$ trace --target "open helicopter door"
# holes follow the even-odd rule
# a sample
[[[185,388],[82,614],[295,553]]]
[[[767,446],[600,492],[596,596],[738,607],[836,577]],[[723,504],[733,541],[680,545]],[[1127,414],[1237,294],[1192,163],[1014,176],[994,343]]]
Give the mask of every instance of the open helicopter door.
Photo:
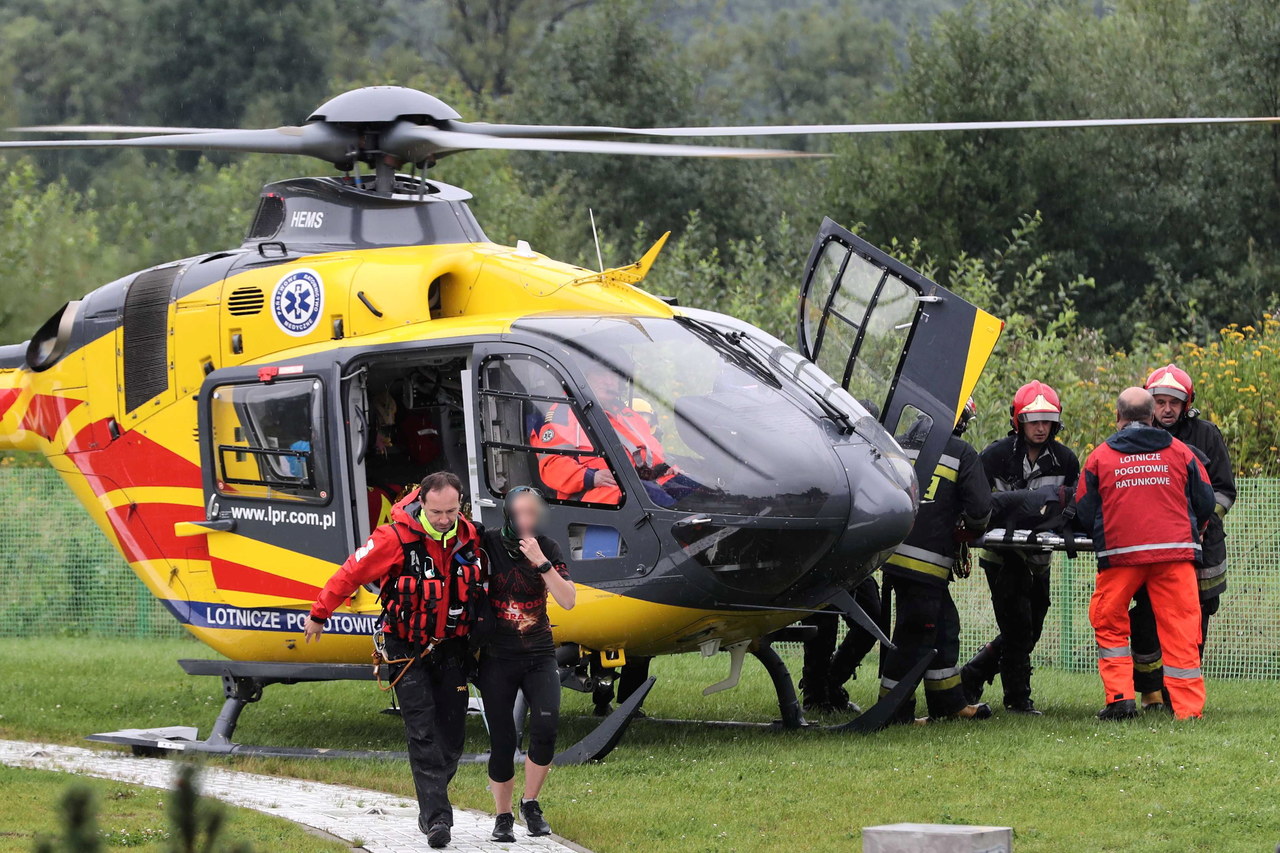
[[[965,401],[971,394],[1002,330],[1003,322],[961,298],[826,218],[808,259],[799,312],[799,349],[854,396],[865,403],[914,458],[918,481],[928,485]]]
[[[335,569],[352,550],[351,500],[343,471],[342,443],[334,440],[337,376],[332,363],[231,367],[211,373],[204,382],[199,401],[199,426],[207,521],[186,524],[185,534],[206,536],[214,585],[230,608],[301,608],[310,603]]]

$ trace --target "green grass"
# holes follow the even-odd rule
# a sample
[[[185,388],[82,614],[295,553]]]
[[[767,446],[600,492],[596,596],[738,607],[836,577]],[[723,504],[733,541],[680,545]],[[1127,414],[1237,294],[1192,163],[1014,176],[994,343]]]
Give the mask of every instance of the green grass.
[[[1097,677],[1042,670],[1034,678],[1047,717],[894,729],[869,738],[810,731],[783,733],[637,721],[620,747],[602,765],[557,769],[543,800],[558,832],[595,850],[757,851],[857,849],[861,826],[904,821],[1012,825],[1018,852],[1073,850],[1160,851],[1271,849],[1280,839],[1280,711],[1272,682],[1211,681],[1206,720],[1179,724],[1163,718],[1130,724],[1101,725],[1091,718],[1102,698]],[[78,744],[83,733],[148,725],[199,724],[205,734],[221,702],[217,679],[182,676],[173,659],[203,655],[203,648],[181,641],[0,640],[0,734]],[[401,749],[402,728],[395,718],[375,713],[386,703],[371,685],[351,683],[270,688],[262,702],[245,710],[237,737],[244,743]],[[654,662],[659,682],[646,707],[658,717],[766,721],[776,715],[767,678],[750,660],[739,689],[704,699],[699,690],[724,675],[728,659],[685,657]],[[240,760],[225,762],[244,769],[347,783],[409,795],[412,787],[404,764],[373,761]],[[456,803],[487,810],[484,768],[463,766],[454,786]],[[565,743],[590,729],[587,697],[566,693]],[[853,684],[856,701],[870,703],[876,685],[866,676]],[[483,728],[473,719],[467,748],[483,749]]]
[[[5,793],[0,799],[0,851],[31,851],[35,838],[55,838],[59,834],[61,817],[59,804],[68,786],[74,784],[91,789],[97,812],[97,825],[105,849],[130,848],[143,852],[160,853],[170,850],[166,809],[167,791],[104,780],[81,778],[72,783],[65,773],[0,767],[0,789]],[[222,839],[249,843],[258,851],[303,850],[324,853],[349,850],[348,846],[322,839],[283,819],[244,809],[223,806],[226,819]]]

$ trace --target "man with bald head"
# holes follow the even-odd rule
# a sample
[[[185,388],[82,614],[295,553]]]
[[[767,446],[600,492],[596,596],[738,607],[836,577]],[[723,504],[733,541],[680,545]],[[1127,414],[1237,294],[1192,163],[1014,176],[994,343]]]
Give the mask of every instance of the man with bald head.
[[[1136,591],[1145,586],[1150,597],[1165,661],[1165,681],[1175,718],[1202,717],[1205,694],[1198,647],[1201,633],[1197,582],[1194,563],[1201,554],[1201,535],[1214,510],[1215,500],[1206,469],[1188,446],[1153,424],[1156,406],[1150,393],[1141,387],[1126,388],[1117,399],[1117,431],[1091,453],[1077,487],[1077,520],[1093,540],[1099,569],[1089,611],[1098,646],[1098,664],[1107,702],[1097,716],[1104,721],[1136,718],[1128,605]]]

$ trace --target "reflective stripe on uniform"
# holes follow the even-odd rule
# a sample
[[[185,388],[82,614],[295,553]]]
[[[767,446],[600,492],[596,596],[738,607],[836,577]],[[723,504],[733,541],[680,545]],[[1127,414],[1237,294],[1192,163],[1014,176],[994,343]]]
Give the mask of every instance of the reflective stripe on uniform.
[[[1056,475],[1043,475],[1028,480],[1026,488],[1030,490],[1034,490],[1046,486],[1061,486],[1065,484],[1065,475],[1058,474]]]
[[[1139,672],[1148,673],[1161,669],[1163,665],[1162,653],[1158,651],[1151,653],[1142,653],[1133,655],[1134,661],[1134,669]]]
[[[1131,648],[1128,646],[1107,648],[1098,646],[1098,659],[1131,657]]]
[[[926,690],[946,690],[951,689],[959,685],[961,681],[961,674],[959,668],[955,667],[933,670],[927,670],[924,674],[924,678]]]
[[[1166,666],[1164,672],[1166,678],[1191,679],[1203,679],[1203,674],[1201,668],[1179,668]]]
[[[1203,581],[1208,580],[1215,580],[1224,575],[1227,569],[1227,563],[1224,561],[1213,566],[1203,567],[1196,567],[1196,576],[1201,579],[1203,586]]]
[[[1199,550],[1200,546],[1193,542],[1184,542],[1182,543],[1161,543],[1130,546],[1108,549],[1097,552],[1097,556],[1109,556],[1121,554],[1161,550],[1188,549]]]
[[[960,461],[958,457],[951,455],[944,454],[939,459],[938,465],[935,468],[934,475],[952,482],[956,482],[958,476],[960,465]]]
[[[948,556],[917,547],[903,544],[899,546],[894,553],[888,558],[887,562],[896,566],[943,579],[949,579],[954,563],[954,558]]]
[[[1234,499],[1221,492],[1215,492],[1214,495],[1217,505],[1223,508],[1224,511],[1230,510],[1234,503]]]
[[[882,676],[881,681],[879,694],[882,697],[891,691],[895,687],[897,686],[898,682],[892,679]]]

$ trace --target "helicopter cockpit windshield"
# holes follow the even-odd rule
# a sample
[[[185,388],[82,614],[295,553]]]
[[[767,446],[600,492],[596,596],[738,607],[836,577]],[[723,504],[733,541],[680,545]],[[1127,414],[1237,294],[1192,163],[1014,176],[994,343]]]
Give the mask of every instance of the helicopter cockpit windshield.
[[[669,318],[538,318],[517,322],[514,329],[556,341],[580,369],[593,399],[613,429],[618,447],[628,457],[643,486],[642,500],[658,508],[729,514],[807,517],[822,515],[826,502],[841,489],[838,467],[830,451],[832,437],[851,431],[853,423],[879,425],[847,393],[833,403],[782,370],[767,348],[742,341],[742,332],[688,316]],[[552,409],[530,436],[531,451],[544,450],[538,466],[544,488],[564,500],[585,485],[591,485],[595,503],[619,504],[627,498],[625,482],[619,483],[600,457],[581,454],[565,460],[581,428],[576,421],[581,405],[572,409],[573,424]]]

